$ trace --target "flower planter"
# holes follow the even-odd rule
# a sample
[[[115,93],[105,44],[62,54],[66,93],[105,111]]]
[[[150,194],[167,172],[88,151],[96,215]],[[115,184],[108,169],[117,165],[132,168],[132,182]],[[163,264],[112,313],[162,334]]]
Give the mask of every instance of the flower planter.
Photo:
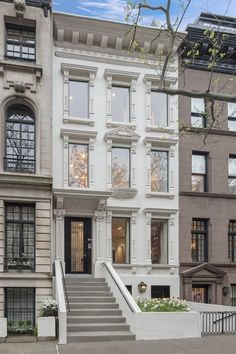
[[[55,317],[53,316],[49,316],[51,317],[38,317],[37,325],[38,327],[38,340],[41,341],[50,340],[54,340],[56,335],[55,321]]]
[[[7,318],[0,318],[0,343],[3,342],[5,342],[5,340],[7,336]]]

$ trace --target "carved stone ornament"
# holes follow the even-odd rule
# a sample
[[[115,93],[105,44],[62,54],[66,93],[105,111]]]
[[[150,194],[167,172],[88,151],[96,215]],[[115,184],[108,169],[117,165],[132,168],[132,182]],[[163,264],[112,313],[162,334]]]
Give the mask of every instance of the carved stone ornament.
[[[132,141],[138,141],[140,137],[140,136],[131,129],[125,126],[121,126],[117,128],[116,128],[105,134],[104,138],[106,141],[109,140],[119,139],[124,139]]]
[[[23,17],[24,15],[24,13],[26,9],[26,4],[25,0],[14,0],[14,5],[16,12],[17,17]]]
[[[137,195],[137,191],[136,189],[126,188],[112,188],[112,192],[113,192],[111,196],[113,197],[111,198],[124,199],[129,199],[135,197],[136,193]]]
[[[25,83],[17,81],[15,82],[14,83],[14,89],[17,95],[18,94],[24,94],[26,89]]]

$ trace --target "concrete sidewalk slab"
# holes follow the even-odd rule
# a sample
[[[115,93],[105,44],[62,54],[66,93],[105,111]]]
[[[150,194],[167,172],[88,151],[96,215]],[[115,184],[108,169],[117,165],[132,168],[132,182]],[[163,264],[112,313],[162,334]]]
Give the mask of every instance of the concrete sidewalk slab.
[[[221,354],[225,353],[230,354],[236,354],[236,335],[229,336],[208,337],[189,339],[162,340],[154,341],[141,341],[135,342],[131,341],[123,342],[114,342],[80,343],[62,345],[58,345],[60,354],[89,354],[93,353],[100,354],[206,354]]]
[[[35,342],[37,343],[4,343],[0,344],[0,354],[57,354],[57,351],[55,342],[43,342],[45,343],[39,342]]]

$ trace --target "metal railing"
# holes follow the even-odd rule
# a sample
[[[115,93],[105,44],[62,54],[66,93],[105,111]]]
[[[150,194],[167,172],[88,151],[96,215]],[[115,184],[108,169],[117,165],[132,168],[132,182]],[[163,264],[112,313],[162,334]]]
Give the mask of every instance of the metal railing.
[[[35,269],[35,258],[21,257],[5,257],[4,260],[4,270],[6,271],[11,270],[22,271],[27,270],[34,271]]]
[[[5,157],[4,160],[4,170],[9,171],[27,173],[35,173],[36,164],[36,160],[34,159],[17,158],[11,157]]]
[[[236,332],[236,312],[234,311],[224,311],[222,312],[218,311],[216,312],[200,312],[201,316],[202,324],[202,335],[214,335],[231,334],[235,334]]]
[[[65,280],[65,275],[62,263],[62,261],[60,261],[60,264],[62,276],[63,287],[66,299],[66,301],[68,312],[70,312],[70,307],[68,294]]]

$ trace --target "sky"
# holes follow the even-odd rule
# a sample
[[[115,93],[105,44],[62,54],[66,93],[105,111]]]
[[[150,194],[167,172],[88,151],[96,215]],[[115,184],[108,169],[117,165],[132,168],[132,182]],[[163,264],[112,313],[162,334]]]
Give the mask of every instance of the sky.
[[[63,12],[92,17],[117,21],[125,22],[125,16],[124,9],[126,4],[126,0],[53,0],[53,7],[54,11]],[[187,24],[192,22],[199,16],[200,12],[209,12],[229,16],[236,17],[236,0],[192,0],[181,26],[181,30],[185,29]],[[164,21],[162,17],[155,12],[148,10],[143,11],[142,24],[146,26],[151,25],[153,19],[159,19],[162,24]],[[182,14],[182,8],[180,4],[186,5],[187,0],[172,0],[172,9],[171,13],[173,21]],[[166,3],[166,0],[147,0],[149,4],[154,6]]]

